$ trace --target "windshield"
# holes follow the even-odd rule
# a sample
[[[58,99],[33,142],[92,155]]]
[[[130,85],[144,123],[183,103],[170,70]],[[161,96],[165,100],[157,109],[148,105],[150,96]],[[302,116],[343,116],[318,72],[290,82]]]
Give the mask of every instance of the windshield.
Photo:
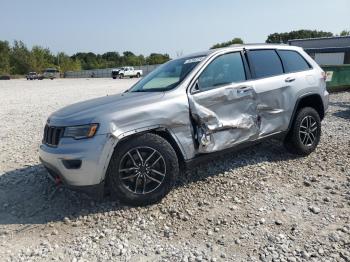
[[[45,72],[50,73],[55,73],[59,71],[55,69],[54,69],[46,69]]]
[[[174,88],[192,71],[197,64],[205,58],[205,56],[199,56],[195,57],[189,57],[170,61],[159,67],[153,71],[133,86],[128,92],[157,92],[166,91],[170,90]]]

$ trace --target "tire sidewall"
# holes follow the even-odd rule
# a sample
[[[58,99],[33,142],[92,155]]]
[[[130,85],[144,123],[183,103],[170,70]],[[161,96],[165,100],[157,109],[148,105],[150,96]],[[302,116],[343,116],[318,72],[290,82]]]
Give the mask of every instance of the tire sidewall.
[[[319,115],[315,109],[309,107],[305,107],[307,108],[304,108],[299,111],[294,123],[293,127],[292,138],[294,145],[292,146],[295,146],[298,153],[302,154],[307,155],[314,151],[318,144],[320,140],[321,134],[321,121]],[[301,124],[303,119],[308,116],[311,116],[316,122],[317,128],[317,132],[315,137],[315,141],[313,142],[312,146],[305,146],[302,142],[299,135],[300,127]]]
[[[116,148],[116,150],[112,157],[107,173],[110,186],[111,186],[111,190],[115,196],[123,202],[133,205],[145,205],[157,202],[159,200],[167,194],[173,186],[176,177],[178,173],[178,162],[175,151],[167,141],[156,135],[147,134],[145,135],[139,136],[134,139],[126,141]],[[119,171],[118,173],[120,163],[124,155],[130,150],[137,147],[141,147],[142,146],[149,147],[155,149],[163,156],[166,166],[166,174],[160,186],[150,193],[144,194],[135,194],[123,186]]]

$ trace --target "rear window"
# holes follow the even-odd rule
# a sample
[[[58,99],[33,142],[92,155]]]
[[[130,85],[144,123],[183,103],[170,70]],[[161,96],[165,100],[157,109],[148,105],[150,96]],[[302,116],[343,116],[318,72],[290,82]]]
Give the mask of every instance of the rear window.
[[[278,75],[283,73],[283,69],[281,61],[275,50],[250,50],[248,53],[249,61],[252,68],[255,74],[255,78],[260,78]]]
[[[279,50],[278,52],[282,60],[283,65],[286,73],[301,71],[307,70],[311,68],[310,67],[309,65],[305,60],[298,52],[289,50]]]

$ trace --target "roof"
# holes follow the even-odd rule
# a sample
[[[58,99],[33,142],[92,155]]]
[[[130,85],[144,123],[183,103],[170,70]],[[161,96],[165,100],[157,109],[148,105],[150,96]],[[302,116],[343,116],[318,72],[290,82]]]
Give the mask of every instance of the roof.
[[[280,44],[260,43],[250,43],[248,44],[236,44],[226,47],[219,48],[215,49],[211,49],[206,51],[198,52],[190,54],[177,58],[175,59],[181,59],[197,57],[203,56],[207,56],[214,53],[231,50],[233,51],[238,50],[242,50],[243,48],[250,49],[255,49],[259,48],[263,49],[272,48],[295,50],[300,49],[299,47],[287,45],[288,44]]]

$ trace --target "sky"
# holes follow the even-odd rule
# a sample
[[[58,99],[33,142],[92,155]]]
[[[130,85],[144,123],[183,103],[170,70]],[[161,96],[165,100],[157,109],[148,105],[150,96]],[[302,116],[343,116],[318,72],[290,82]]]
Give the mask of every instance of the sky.
[[[10,42],[21,39],[30,49],[34,44],[49,48],[54,53],[61,51],[71,55],[77,52],[86,52],[103,53],[109,51],[131,51],[136,54],[167,53],[172,57],[183,54],[206,50],[215,43],[226,41],[240,36],[246,43],[263,43],[270,33],[304,29],[330,31],[338,34],[345,29],[350,30],[350,0],[216,0],[131,0],[127,1],[111,0],[62,0],[58,1],[42,0],[0,0],[0,40],[6,40]]]

